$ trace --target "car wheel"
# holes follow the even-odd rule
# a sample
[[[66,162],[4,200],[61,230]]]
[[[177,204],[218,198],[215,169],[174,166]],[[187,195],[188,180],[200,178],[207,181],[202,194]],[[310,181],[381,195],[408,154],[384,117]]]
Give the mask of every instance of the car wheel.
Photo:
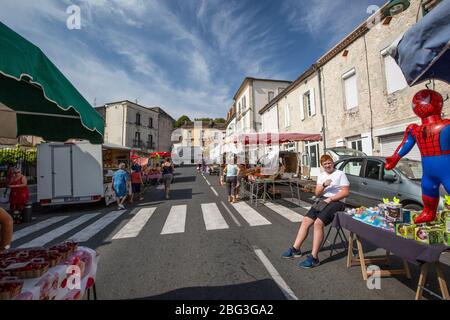
[[[423,210],[423,207],[421,205],[417,204],[408,204],[404,206],[404,209],[414,211],[419,211]]]

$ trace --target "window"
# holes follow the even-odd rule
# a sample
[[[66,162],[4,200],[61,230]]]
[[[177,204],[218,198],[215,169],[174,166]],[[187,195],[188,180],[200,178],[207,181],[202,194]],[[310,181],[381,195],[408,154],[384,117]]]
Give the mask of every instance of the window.
[[[346,163],[342,169],[345,174],[355,176],[360,176],[363,161],[362,159],[358,159],[356,160],[351,160]]]
[[[273,91],[269,91],[268,94],[268,103],[270,103],[274,98],[274,93]]]
[[[286,104],[284,110],[285,108],[285,126],[286,128],[290,126],[290,113],[289,106],[290,105]]]
[[[311,168],[319,168],[319,147],[318,143],[313,143],[315,144],[306,144],[305,147],[305,151],[308,155],[310,159]]]
[[[376,180],[380,180],[380,175],[382,171],[384,168],[383,164],[381,162],[372,160],[368,160],[366,165],[365,172],[365,177],[367,178]]]
[[[305,93],[303,97],[304,102],[304,106],[306,109],[308,116],[308,117],[312,117],[311,100],[311,98],[310,91],[309,91]]]
[[[362,151],[362,139],[360,139],[356,140],[350,141],[350,148],[356,150],[363,152]]]
[[[136,125],[141,125],[141,116],[138,112],[136,115]]]
[[[241,112],[241,104],[239,101],[238,106],[238,114],[242,113]]]
[[[357,82],[356,73],[355,69],[352,70],[343,75],[344,88],[345,100],[346,109],[349,110],[358,106],[358,99]]]
[[[245,95],[242,99],[242,102],[243,110],[246,110],[246,106],[247,108],[246,103],[246,97]]]
[[[388,94],[390,94],[403,89],[408,86],[405,78],[400,68],[392,57],[391,57],[386,49],[381,53],[383,57],[385,77],[386,81],[386,89]]]
[[[149,120],[149,128],[153,128],[153,118],[150,117]]]

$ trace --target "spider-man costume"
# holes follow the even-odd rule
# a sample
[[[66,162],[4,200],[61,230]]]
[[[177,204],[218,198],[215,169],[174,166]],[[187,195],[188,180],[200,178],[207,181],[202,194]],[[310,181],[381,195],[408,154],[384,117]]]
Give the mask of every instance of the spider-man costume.
[[[423,169],[422,184],[422,198],[424,206],[424,210],[414,221],[416,224],[429,222],[434,220],[436,216],[436,212],[439,202],[439,188],[442,183],[447,192],[450,192],[450,119],[442,119],[441,115],[443,106],[443,98],[438,92],[431,90],[422,90],[415,95],[413,99],[413,110],[416,115],[422,119],[422,125],[412,124],[408,126],[405,132],[404,139],[395,152],[393,156],[386,159],[386,169],[391,170],[397,165],[398,161],[408,153],[413,147],[416,142],[422,155],[422,165]]]

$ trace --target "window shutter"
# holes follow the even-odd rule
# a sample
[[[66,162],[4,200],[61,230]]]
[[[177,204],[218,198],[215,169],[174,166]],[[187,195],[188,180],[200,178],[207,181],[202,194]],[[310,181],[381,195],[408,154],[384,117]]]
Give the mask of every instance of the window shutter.
[[[305,119],[304,104],[304,95],[303,93],[300,97],[300,116],[301,120],[304,120]]]
[[[311,110],[311,114],[312,116],[316,115],[316,109],[315,100],[314,89],[313,87],[310,91],[310,96]]]

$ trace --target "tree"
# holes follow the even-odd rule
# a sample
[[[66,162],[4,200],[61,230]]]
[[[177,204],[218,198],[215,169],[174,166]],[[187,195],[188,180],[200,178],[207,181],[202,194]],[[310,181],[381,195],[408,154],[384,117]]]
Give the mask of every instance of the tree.
[[[226,123],[226,120],[223,118],[217,118],[213,121],[216,123]]]
[[[178,128],[179,128],[183,125],[186,123],[184,122],[191,123],[191,121],[189,117],[185,115],[184,115],[182,116],[175,122],[175,126],[173,127]]]

